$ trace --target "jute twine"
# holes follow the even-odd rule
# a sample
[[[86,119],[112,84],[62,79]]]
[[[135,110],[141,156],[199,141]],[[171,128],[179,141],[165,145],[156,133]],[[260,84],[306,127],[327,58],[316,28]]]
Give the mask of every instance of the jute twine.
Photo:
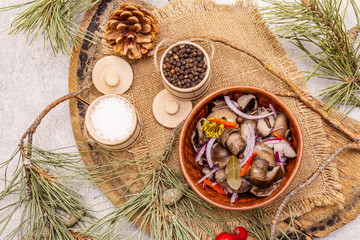
[[[238,2],[234,5],[218,5],[211,1],[205,0],[186,1],[180,0],[174,0],[169,4],[153,12],[159,20],[161,32],[158,36],[158,42],[167,39],[179,39],[191,36],[215,36],[225,38],[261,57],[278,70],[282,72],[303,89],[305,93],[309,95],[309,91],[302,84],[305,77],[298,70],[295,62],[291,60],[250,1]],[[212,73],[212,83],[208,93],[223,87],[235,85],[246,85],[260,87],[271,92],[290,91],[289,87],[283,82],[272,75],[253,59],[229,47],[216,43],[214,57],[211,63]],[[162,152],[172,131],[161,126],[154,117],[151,110],[153,100],[157,94],[164,89],[161,80],[161,75],[155,70],[152,58],[144,58],[139,61],[130,61],[134,74],[133,86],[123,95],[131,101],[142,116],[143,122],[143,130],[151,149],[152,153]],[[280,97],[293,111],[301,125],[304,137],[304,155],[301,167],[289,190],[306,180],[315,170],[317,165],[331,153],[330,146],[326,140],[326,134],[320,117],[295,98]],[[288,205],[293,214],[299,215],[307,212],[316,207],[330,205],[342,201],[338,173],[334,162],[321,175],[314,183],[301,192],[290,201]],[[145,156],[149,150],[143,140],[131,149],[134,158]],[[177,154],[178,154],[176,143],[169,164],[175,170],[180,172]],[[265,208],[271,214],[276,210],[282,198]],[[193,229],[200,239],[207,239],[207,234],[200,229]],[[103,15],[108,16],[110,12],[118,8],[119,4],[115,2],[112,8],[108,8]],[[220,209],[215,213],[209,212],[210,215],[225,216],[229,213]],[[103,29],[106,25],[108,18],[104,17],[100,21]],[[205,43],[204,47],[210,56],[211,50]],[[214,224],[214,229],[220,233],[221,229]],[[228,224],[235,225],[242,224],[238,221]],[[282,217],[287,217],[286,211]],[[106,52],[99,55],[110,54]]]

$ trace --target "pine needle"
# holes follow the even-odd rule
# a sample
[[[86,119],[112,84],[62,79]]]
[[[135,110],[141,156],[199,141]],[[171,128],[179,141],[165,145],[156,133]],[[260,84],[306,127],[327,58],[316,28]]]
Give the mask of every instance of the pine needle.
[[[49,42],[54,54],[56,55],[60,52],[66,55],[70,55],[72,46],[78,47],[82,38],[90,41],[95,37],[94,34],[88,33],[75,23],[75,19],[80,13],[85,11],[97,4],[100,0],[35,0],[16,5],[0,8],[0,12],[26,8],[17,16],[16,16],[11,25],[10,35],[16,35],[20,33],[25,34],[26,39],[30,44],[37,39],[39,35],[43,35],[44,43],[49,40]]]
[[[351,10],[355,14],[357,21],[357,27],[360,27],[360,11],[354,0],[340,1],[342,0],[303,0],[297,1],[285,0],[281,1],[277,0],[264,0],[271,5],[260,9],[268,23],[273,24],[275,32],[282,38],[288,40],[307,54],[304,56],[309,58],[315,63],[314,68],[306,77],[306,81],[315,77],[319,77],[337,81],[337,83],[328,86],[320,92],[320,95],[326,103],[325,110],[330,111],[334,109],[338,110],[342,109],[343,117],[352,111],[356,106],[360,106],[359,93],[360,89],[359,87],[360,77],[359,68],[360,64],[359,43],[355,44],[353,40],[347,33],[347,27],[344,22],[344,16]],[[311,52],[309,48],[309,43],[315,51]]]

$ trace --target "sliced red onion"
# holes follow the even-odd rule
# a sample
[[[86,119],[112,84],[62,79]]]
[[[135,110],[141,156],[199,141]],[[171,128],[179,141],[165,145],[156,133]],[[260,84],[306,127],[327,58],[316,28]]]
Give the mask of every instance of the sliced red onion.
[[[268,147],[273,148],[274,148],[274,144],[277,144],[281,142],[281,139],[277,138],[269,138],[271,139],[267,139],[262,142],[268,146]]]
[[[204,191],[206,189],[206,185],[204,181],[202,188]]]
[[[277,143],[281,142],[282,139],[278,138],[270,138],[262,141],[265,143],[268,143],[266,142],[271,143]]]
[[[271,133],[272,133],[280,129],[283,129],[283,126],[276,126],[278,127],[273,127],[270,132]]]
[[[278,151],[277,152],[276,150],[275,155],[276,162],[280,162],[280,155]]]
[[[217,185],[217,183],[215,182],[213,182],[212,185],[213,186]]]
[[[261,137],[256,135],[255,140],[255,142],[258,142],[262,140]]]
[[[237,193],[233,193],[231,197],[230,203],[234,203],[237,197]]]
[[[239,105],[236,101],[232,100],[231,99],[231,103],[233,103],[233,104],[237,109],[239,106]]]
[[[216,167],[213,169],[208,173],[203,176],[198,182],[199,183],[203,182],[203,181],[214,173],[218,170],[223,168],[225,167]]]
[[[208,141],[206,145],[206,149],[205,153],[207,162],[209,166],[209,168],[213,169],[211,168],[213,168],[213,164],[211,158],[211,150],[212,146],[216,140],[216,138],[212,137],[214,138],[212,138]]]
[[[249,185],[251,185],[251,184],[246,178],[242,178],[242,183]]]
[[[278,117],[276,116],[278,115],[276,110],[274,106],[270,103],[269,104],[269,108],[270,108],[273,113],[274,111],[274,118]]]
[[[279,163],[286,163],[287,159],[286,157],[282,157],[282,156],[277,150],[275,153],[276,162]]]
[[[229,193],[233,193],[233,190],[228,186],[227,185],[226,189],[228,192]]]
[[[273,148],[274,148],[274,144],[277,144],[281,142],[281,138],[280,140],[276,139],[272,139],[270,140],[270,139],[265,142],[264,140],[264,145],[265,143],[268,147]]]
[[[242,168],[244,166],[251,156],[253,154],[255,146],[255,131],[251,123],[249,123],[247,124],[248,128],[247,143],[247,144],[246,148],[244,152],[244,158],[239,160],[241,164]]]
[[[282,165],[286,165],[288,163],[284,162],[276,162],[277,167],[278,166]]]
[[[206,144],[204,144],[199,150],[196,156],[195,161],[198,162],[199,162],[202,156],[205,152],[206,148]]]
[[[272,112],[268,114],[263,115],[259,115],[253,116],[255,115],[249,115],[244,113],[237,109],[235,105],[232,102],[229,96],[224,96],[225,101],[226,103],[232,111],[233,111],[238,115],[246,119],[254,120],[263,119],[268,117],[275,114]]]

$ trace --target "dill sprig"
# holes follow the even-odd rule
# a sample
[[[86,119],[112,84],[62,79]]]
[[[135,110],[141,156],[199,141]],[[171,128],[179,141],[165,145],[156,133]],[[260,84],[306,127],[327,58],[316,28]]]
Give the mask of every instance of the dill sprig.
[[[9,34],[15,35],[23,32],[26,36],[26,40],[31,44],[39,35],[43,35],[45,48],[45,42],[48,41],[55,55],[61,52],[66,55],[69,55],[72,46],[78,47],[80,43],[80,39],[84,38],[90,41],[94,37],[93,34],[88,33],[75,23],[75,19],[80,13],[89,9],[98,3],[100,0],[33,0],[21,4],[0,8],[0,12],[22,8],[26,7],[12,22]]]
[[[360,29],[360,12],[355,0],[340,1],[342,0],[303,0],[299,1],[277,0],[264,0],[271,5],[260,9],[268,23],[272,24],[276,33],[281,37],[288,40],[306,53],[303,57],[308,57],[315,63],[314,68],[307,76],[306,81],[314,77],[324,78],[330,80],[334,80],[326,88],[321,90],[319,94],[326,102],[325,108],[326,112],[332,108],[339,110],[343,106],[343,113],[347,114],[354,108],[360,105],[360,99],[359,95],[360,85],[360,65],[359,44],[355,41]],[[345,24],[344,19],[351,9],[357,18],[357,26],[349,30]],[[311,48],[317,50],[311,51],[309,46],[316,46]]]

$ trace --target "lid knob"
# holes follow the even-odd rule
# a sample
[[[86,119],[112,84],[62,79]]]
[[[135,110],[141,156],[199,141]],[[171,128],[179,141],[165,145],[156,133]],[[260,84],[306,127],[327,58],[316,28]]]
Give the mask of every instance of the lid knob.
[[[179,108],[179,104],[175,101],[170,101],[166,103],[165,108],[165,109],[167,113],[172,115],[178,112]]]
[[[118,85],[120,81],[120,78],[116,73],[110,72],[106,74],[106,80],[105,80],[107,85],[111,87],[117,86]]]

